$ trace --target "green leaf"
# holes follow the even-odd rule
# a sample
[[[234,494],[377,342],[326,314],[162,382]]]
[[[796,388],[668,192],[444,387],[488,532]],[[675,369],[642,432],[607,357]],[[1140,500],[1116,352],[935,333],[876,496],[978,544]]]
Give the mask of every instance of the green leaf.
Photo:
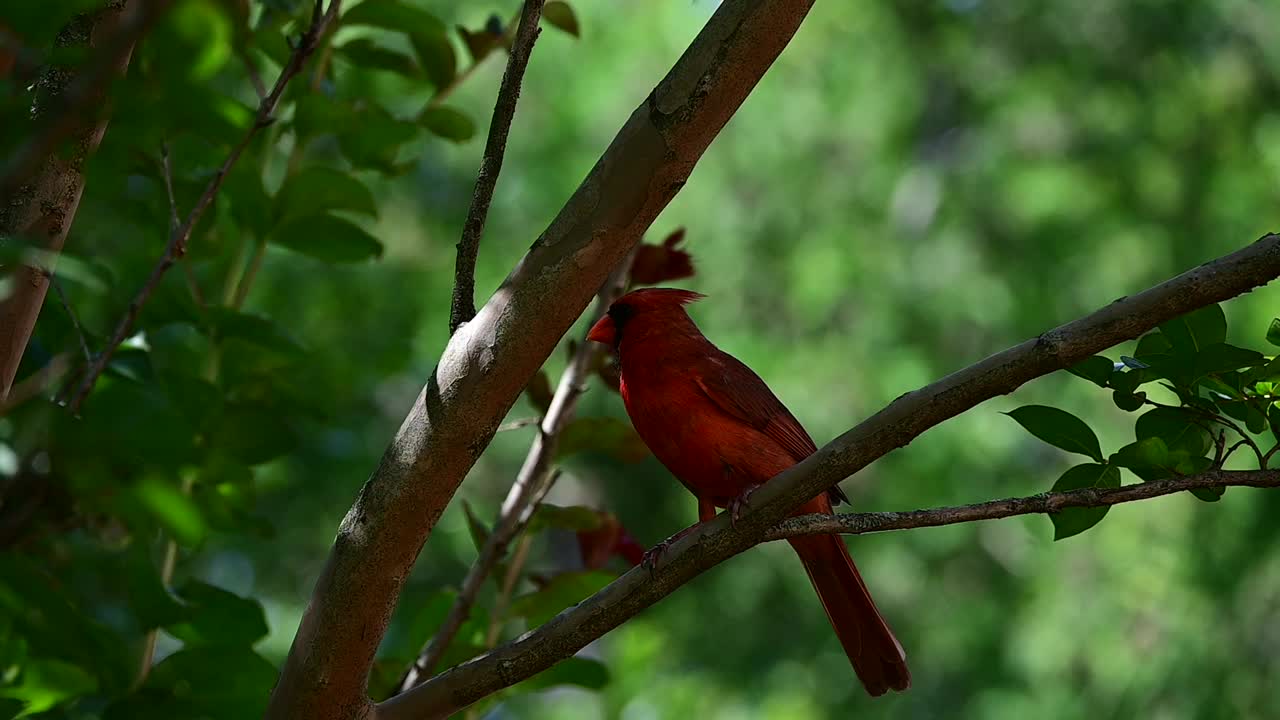
[[[133,495],[140,503],[177,542],[188,547],[198,546],[203,540],[206,532],[205,523],[198,508],[189,497],[167,482],[154,478],[146,478],[138,483],[133,489]]]
[[[1196,355],[1196,375],[1232,371],[1264,364],[1266,360],[1262,353],[1252,350],[1241,348],[1224,343],[1218,343],[1204,348]]]
[[[344,13],[342,17],[342,26],[364,25],[408,33],[432,31],[444,32],[445,28],[444,24],[429,12],[395,0],[365,0]]]
[[[1114,369],[1114,363],[1106,357],[1094,355],[1088,358],[1074,366],[1066,369],[1072,374],[1092,382],[1101,387],[1106,387]]]
[[[276,199],[276,223],[303,216],[321,214],[334,210],[346,210],[377,218],[378,211],[373,193],[360,181],[348,173],[324,166],[310,166],[287,178]]]
[[[1280,346],[1280,318],[1273,318],[1268,328],[1266,335],[1267,342],[1276,346]]]
[[[383,47],[370,38],[358,38],[347,42],[337,49],[338,54],[354,64],[369,69],[388,71],[408,77],[415,77],[420,74],[420,70],[412,58],[398,51]]]
[[[527,619],[530,630],[543,624],[562,611],[584,600],[616,579],[616,574],[602,571],[574,571],[559,574],[552,578],[550,582],[537,591],[515,598],[509,608],[510,615]]]
[[[103,720],[170,720],[174,718],[201,718],[205,720],[236,720],[249,717],[261,717],[279,672],[272,664],[251,650],[241,646],[199,646],[180,650],[167,657],[155,666],[140,691],[126,696],[109,706],[103,716]]]
[[[237,164],[226,178],[223,195],[230,200],[232,216],[245,228],[260,236],[269,230],[271,217],[272,203],[265,189],[258,164],[246,161]]]
[[[517,693],[530,693],[562,685],[571,685],[596,690],[604,688],[611,679],[608,667],[599,661],[579,656],[574,656],[561,661],[547,670],[517,685],[513,690]]]
[[[1086,488],[1116,488],[1120,486],[1120,471],[1115,466],[1098,464],[1081,464],[1067,470],[1053,486],[1052,491],[1061,492]],[[1067,508],[1057,513],[1049,514],[1055,529],[1054,541],[1058,541],[1081,533],[1099,523],[1108,512],[1109,506],[1094,508]]]
[[[214,336],[220,339],[236,338],[284,355],[298,355],[306,350],[291,334],[270,319],[226,307],[218,306],[206,308],[206,319]]]
[[[1171,464],[1169,449],[1164,440],[1159,437],[1147,437],[1125,446],[1111,456],[1110,463],[1117,466],[1132,469],[1155,468],[1165,468]]]
[[[1103,457],[1097,437],[1085,422],[1065,411],[1052,407],[1037,405],[1027,405],[1006,413],[1039,439],[1066,451],[1084,454],[1102,463]]]
[[[481,551],[486,543],[490,533],[489,529],[475,514],[469,502],[463,500],[463,508],[467,523],[470,536],[474,546],[477,551]]]
[[[545,528],[556,528],[577,531],[588,531],[596,529],[602,525],[602,521],[599,511],[587,506],[559,506],[548,503],[540,503],[530,521],[528,528],[528,532],[536,532]]]
[[[580,28],[574,12],[569,4],[560,0],[552,0],[544,5],[542,18],[555,27],[575,37],[580,37]]]
[[[453,108],[445,106],[437,106],[426,109],[420,117],[420,121],[423,126],[435,135],[456,142],[465,142],[475,135],[475,126],[471,119],[461,112]]]
[[[358,262],[381,256],[384,247],[379,241],[367,232],[350,221],[327,214],[303,216],[286,222],[273,231],[269,239],[273,243],[328,263],[345,263]]]
[[[563,458],[578,452],[593,450],[607,453],[624,462],[638,462],[648,456],[649,452],[648,448],[630,424],[611,417],[587,417],[575,419],[567,425],[561,435],[556,452],[556,458]]]
[[[1132,394],[1144,380],[1142,370],[1129,370],[1127,371],[1116,371],[1112,373],[1109,383],[1117,392]]]
[[[1210,446],[1212,442],[1209,432],[1195,422],[1196,416],[1189,410],[1160,407],[1152,410],[1139,417],[1135,424],[1135,435],[1138,440],[1155,437],[1161,438],[1170,450],[1184,450],[1189,454],[1195,456],[1202,455]]]
[[[282,419],[274,409],[258,405],[242,403],[227,404],[210,431],[209,445],[230,457],[249,466],[264,463],[291,452],[298,445],[299,439],[289,424]]]
[[[1207,502],[1215,502],[1219,501],[1226,491],[1226,487],[1214,487],[1210,488],[1197,488],[1190,491],[1193,496],[1202,501]]]
[[[457,61],[453,46],[443,28],[436,30],[416,31],[410,34],[409,39],[417,56],[418,62],[431,82],[438,90],[449,86],[454,80],[457,74]]]
[[[1137,358],[1148,358],[1154,356],[1167,354],[1171,352],[1172,346],[1166,336],[1157,331],[1149,333],[1140,338],[1135,349],[1134,354]]]
[[[1248,431],[1255,434],[1260,434],[1268,428],[1266,415],[1256,402],[1247,402],[1247,411],[1245,419],[1246,427]]]
[[[357,113],[349,102],[340,100],[318,92],[305,94],[297,100],[293,123],[295,132],[303,139],[309,139],[318,135],[331,133],[340,135],[352,127]]]
[[[187,621],[167,626],[168,631],[189,646],[250,646],[269,632],[264,610],[257,600],[242,597],[217,587],[196,581],[189,581],[179,591],[179,595],[189,608]]]
[[[1119,408],[1127,412],[1135,411],[1141,408],[1144,404],[1147,396],[1145,392],[1132,393],[1115,390],[1112,395],[1113,403]]]
[[[34,659],[27,662],[22,668],[16,684],[0,689],[0,697],[16,699],[24,703],[22,710],[15,717],[25,717],[47,711],[66,701],[88,694],[96,690],[98,685],[95,677],[81,667],[61,660],[51,659]]]
[[[115,558],[120,562],[120,570],[126,582],[130,608],[137,618],[141,629],[147,630],[182,621],[187,617],[188,611],[168,590],[162,582],[146,548],[136,543]]]
[[[350,162],[357,168],[375,169],[387,173],[397,172],[397,160],[402,146],[418,138],[420,131],[415,123],[399,120],[383,108],[376,106],[368,106],[353,114],[338,136],[340,149]]]
[[[1225,342],[1227,326],[1225,315],[1219,305],[1212,304],[1159,325],[1160,332],[1169,342],[1174,352],[1180,354],[1195,353],[1211,345]]]

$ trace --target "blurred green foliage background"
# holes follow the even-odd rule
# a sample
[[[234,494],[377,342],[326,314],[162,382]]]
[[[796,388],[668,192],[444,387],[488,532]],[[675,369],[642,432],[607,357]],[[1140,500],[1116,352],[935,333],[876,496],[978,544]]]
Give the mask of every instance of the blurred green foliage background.
[[[698,273],[683,285],[710,296],[691,310],[708,337],[762,375],[822,444],[903,393],[1015,343],[1238,247],[1275,228],[1280,161],[1280,5],[1222,0],[1170,5],[1156,2],[1024,3],[1019,2],[819,2],[792,43],[717,140],[652,231],[652,241],[683,225]],[[849,546],[907,652],[915,684],[908,694],[869,701],[857,684],[798,563],[781,543],[758,548],[713,570],[584,651],[607,664],[612,679],[601,691],[567,688],[517,695],[487,710],[492,718],[976,718],[1264,718],[1280,713],[1280,493],[1236,488],[1215,505],[1179,495],[1115,508],[1097,529],[1056,544],[1044,516],[854,538]],[[256,404],[235,422],[284,454],[254,466],[234,523],[220,525],[197,491],[193,534],[182,542],[174,585],[196,579],[263,603],[269,630],[256,651],[279,666],[339,523],[445,346],[454,254],[503,63],[499,51],[460,85],[447,102],[478,125],[471,140],[453,143],[423,132],[405,144],[396,173],[354,169],[324,140],[308,147],[306,159],[355,173],[377,200],[377,217],[355,220],[385,247],[377,260],[335,265],[271,244],[243,310],[269,318],[306,352],[288,368],[289,415]],[[555,214],[621,126],[716,9],[712,2],[576,2],[581,38],[546,29],[534,50],[480,254],[478,302],[485,299]],[[1131,422],[1098,387],[1060,372],[948,422],[843,483],[857,509],[911,509],[1043,492],[1073,460],[1029,436],[1001,412],[1026,403],[1054,404],[1090,420],[1108,453],[1133,440]],[[183,96],[161,94],[155,104],[120,108],[97,158],[67,247],[107,288],[68,280],[65,291],[93,340],[102,340],[161,249],[167,209],[133,165],[146,128],[196,127],[172,144],[179,188],[196,181],[239,130],[219,134],[185,118]],[[231,49],[233,17],[220,3],[186,0],[146,39],[133,68],[163,87],[252,107],[253,94]],[[414,646],[413,619],[441,588],[458,582],[475,555],[459,500],[492,520],[529,445],[531,429],[499,433],[429,540],[401,602],[387,645]],[[592,452],[571,457],[550,502],[607,508],[647,547],[695,520],[694,501],[652,458],[632,465]],[[166,445],[149,415],[124,428],[141,406],[110,377],[89,401],[76,448],[58,455],[83,487],[154,485],[167,498],[182,476],[142,463],[121,477],[98,444]],[[127,545],[157,558],[161,547],[128,521],[132,542],[112,545],[103,528],[59,530],[19,546],[76,595],[82,614],[126,633],[131,625],[118,592],[91,558]],[[417,112],[433,93],[430,83],[344,61],[335,55],[335,91],[403,117]],[[215,289],[237,254],[238,213],[221,208],[192,245],[191,263],[204,287]],[[1280,298],[1270,287],[1225,304],[1234,344],[1258,348]],[[25,407],[0,422],[10,476],[39,416],[52,437],[65,437],[49,408]],[[26,372],[60,351],[77,351],[65,314],[50,295]],[[517,3],[421,3],[447,26],[483,27],[491,14],[509,18]],[[269,191],[282,181],[294,140],[290,126],[257,145],[253,158]],[[531,567],[546,573],[575,561],[571,538],[552,535],[534,544]],[[625,418],[619,398],[595,382],[580,412]],[[156,327],[185,290],[177,271],[149,311]],[[97,718],[104,704],[89,700],[55,709],[46,717]],[[149,346],[158,366],[165,346],[196,347],[157,331]],[[360,29],[390,48],[408,47],[393,32]],[[236,350],[222,349],[221,378],[237,373]],[[565,364],[561,351],[546,366],[553,381]],[[165,632],[160,657],[181,646]],[[522,398],[511,419],[535,413]]]

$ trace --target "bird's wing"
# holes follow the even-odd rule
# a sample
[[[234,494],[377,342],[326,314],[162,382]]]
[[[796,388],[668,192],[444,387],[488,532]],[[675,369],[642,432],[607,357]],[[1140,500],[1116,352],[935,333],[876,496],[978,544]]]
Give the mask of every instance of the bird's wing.
[[[720,352],[713,356],[707,372],[701,373],[695,378],[699,388],[719,408],[775,441],[798,462],[815,452],[818,448],[805,429],[758,375],[743,363],[728,354]],[[848,501],[838,486],[831,489],[832,502]]]

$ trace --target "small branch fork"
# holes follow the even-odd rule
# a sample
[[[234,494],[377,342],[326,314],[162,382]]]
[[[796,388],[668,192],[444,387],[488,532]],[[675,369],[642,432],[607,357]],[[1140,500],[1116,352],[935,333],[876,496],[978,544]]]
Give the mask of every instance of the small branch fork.
[[[153,294],[163,276],[185,253],[193,230],[220,190],[227,176],[258,132],[274,122],[274,113],[290,81],[299,74],[309,56],[314,52],[327,29],[340,12],[341,0],[330,0],[327,11],[323,6],[323,0],[316,0],[310,24],[293,47],[293,51],[270,92],[261,100],[252,126],[232,149],[183,222],[171,232],[165,250],[120,320],[110,339],[88,367],[69,404],[70,411],[77,413],[119,345],[129,336],[141,310]]]
[[[474,295],[474,277],[479,245],[500,172],[523,77],[527,68],[533,46],[540,32],[539,26],[544,0],[525,0],[518,29],[515,35],[495,105],[480,169],[477,178],[473,197],[457,248],[455,280],[450,313],[450,334],[475,316]]]

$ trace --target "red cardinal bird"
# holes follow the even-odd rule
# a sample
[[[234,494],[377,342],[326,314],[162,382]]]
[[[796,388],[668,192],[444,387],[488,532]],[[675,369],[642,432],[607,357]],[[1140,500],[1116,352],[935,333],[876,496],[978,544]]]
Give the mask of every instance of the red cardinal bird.
[[[621,373],[620,392],[635,429],[654,454],[698,499],[700,521],[714,516],[716,506],[730,508],[735,516],[752,490],[817,450],[810,436],[757,374],[704,338],[683,307],[704,296],[679,289],[654,288],[634,291],[617,300],[589,333],[588,339],[613,346],[619,354]],[[910,682],[904,651],[875,605],[839,535],[817,535],[790,539],[862,684],[872,696],[908,689]],[[836,487],[800,506],[795,514],[832,513],[832,504],[848,500]]]

